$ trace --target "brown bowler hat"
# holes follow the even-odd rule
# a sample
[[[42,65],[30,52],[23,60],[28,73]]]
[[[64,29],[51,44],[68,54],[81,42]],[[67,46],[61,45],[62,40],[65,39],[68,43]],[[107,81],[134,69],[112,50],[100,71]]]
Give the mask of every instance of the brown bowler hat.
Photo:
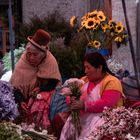
[[[34,36],[30,36],[27,38],[29,42],[30,42],[34,45],[40,49],[44,51],[46,51],[47,47],[47,45],[51,39],[51,37],[49,33],[41,29],[39,29],[35,32]]]

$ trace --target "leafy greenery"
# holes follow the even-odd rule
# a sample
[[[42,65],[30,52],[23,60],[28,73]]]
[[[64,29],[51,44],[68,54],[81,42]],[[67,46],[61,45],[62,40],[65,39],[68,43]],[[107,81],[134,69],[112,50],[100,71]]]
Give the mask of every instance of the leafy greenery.
[[[56,58],[57,59],[61,74],[64,79],[64,80],[68,78],[74,77],[78,77],[79,78],[84,75],[83,63],[83,59],[85,54],[85,48],[86,42],[84,36],[81,34],[75,34],[71,40],[71,41],[69,46],[62,47],[58,45],[57,45],[52,41],[50,44],[50,50]]]
[[[35,16],[31,18],[29,23],[23,23],[19,25],[20,29],[19,27],[19,32],[16,36],[16,39],[21,43],[26,43],[27,41],[27,37],[34,34],[36,30],[40,28],[46,30],[44,31],[48,31],[51,35],[53,39],[60,37],[64,37],[65,39],[65,43],[68,44],[71,38],[71,33],[73,30],[70,26],[68,22],[66,22],[64,18],[60,16],[58,12],[54,12],[53,14],[47,15],[49,16],[42,18],[37,17],[39,16]]]
[[[11,52],[7,52],[9,53],[6,53],[2,60],[4,64],[4,69],[7,70],[11,70]],[[21,55],[25,49],[23,46],[25,45],[22,44],[20,48],[19,46],[19,48],[14,50],[14,54],[15,58],[14,57],[15,63],[16,64],[19,59],[21,56]]]

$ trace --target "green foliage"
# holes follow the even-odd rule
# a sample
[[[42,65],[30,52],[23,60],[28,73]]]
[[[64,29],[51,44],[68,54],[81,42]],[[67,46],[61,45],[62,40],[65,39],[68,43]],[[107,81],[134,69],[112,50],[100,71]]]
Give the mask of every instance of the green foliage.
[[[79,78],[84,75],[83,62],[83,60],[85,52],[85,46],[86,42],[82,34],[77,34],[71,39],[70,46],[68,46],[62,47],[57,44],[57,46],[52,40],[52,43],[50,43],[50,49],[53,54],[56,58],[57,59],[61,74],[62,74],[62,77],[68,79],[66,78],[77,77]]]
[[[32,35],[34,34],[36,30],[40,28],[46,30],[44,31],[48,31],[51,35],[53,39],[56,38],[60,37],[64,37],[65,39],[65,43],[69,43],[69,41],[71,38],[71,33],[73,30],[69,25],[69,23],[64,20],[64,18],[59,15],[57,11],[57,14],[56,12],[52,14],[51,14],[46,17],[42,18],[42,19],[36,16],[35,16],[31,18],[29,23],[25,23],[18,25],[20,26],[19,31],[19,32],[16,37],[17,40],[21,43],[26,43],[27,41],[27,37]]]
[[[7,70],[11,70],[11,52],[7,52],[9,53],[6,53],[2,60],[4,64],[4,69]],[[21,56],[21,55],[25,49],[23,46],[25,45],[22,44],[20,48],[19,46],[19,48],[14,50],[14,60],[15,64],[16,64]]]

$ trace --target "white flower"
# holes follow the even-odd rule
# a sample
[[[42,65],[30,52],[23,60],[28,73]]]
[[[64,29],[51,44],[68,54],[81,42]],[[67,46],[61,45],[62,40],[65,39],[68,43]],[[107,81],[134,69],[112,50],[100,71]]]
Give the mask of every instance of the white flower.
[[[135,140],[137,138],[133,137],[130,133],[128,133],[125,138],[127,138],[129,140]]]
[[[48,133],[48,131],[47,130],[43,130],[42,133],[43,135],[47,135]]]
[[[119,125],[124,126],[126,123],[122,118],[119,123]]]
[[[41,94],[37,94],[36,98],[40,100],[41,99],[43,98]]]
[[[68,87],[63,87],[61,90],[60,94],[66,96],[73,94],[71,93],[71,89]]]
[[[66,80],[64,84],[62,85],[65,86],[69,86],[69,84],[76,83],[79,85],[83,85],[84,83],[84,81],[80,79],[76,78],[71,78],[67,80]]]

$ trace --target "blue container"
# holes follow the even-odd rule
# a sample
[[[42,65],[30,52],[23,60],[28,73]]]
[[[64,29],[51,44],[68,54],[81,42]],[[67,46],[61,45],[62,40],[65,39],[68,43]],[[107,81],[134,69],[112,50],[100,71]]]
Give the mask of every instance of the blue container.
[[[109,54],[109,50],[107,49],[102,49],[88,48],[87,46],[86,50],[86,54],[94,52],[97,52],[104,56],[110,55]]]
[[[99,49],[98,52],[104,56],[110,55],[109,54],[109,50],[107,49]]]

